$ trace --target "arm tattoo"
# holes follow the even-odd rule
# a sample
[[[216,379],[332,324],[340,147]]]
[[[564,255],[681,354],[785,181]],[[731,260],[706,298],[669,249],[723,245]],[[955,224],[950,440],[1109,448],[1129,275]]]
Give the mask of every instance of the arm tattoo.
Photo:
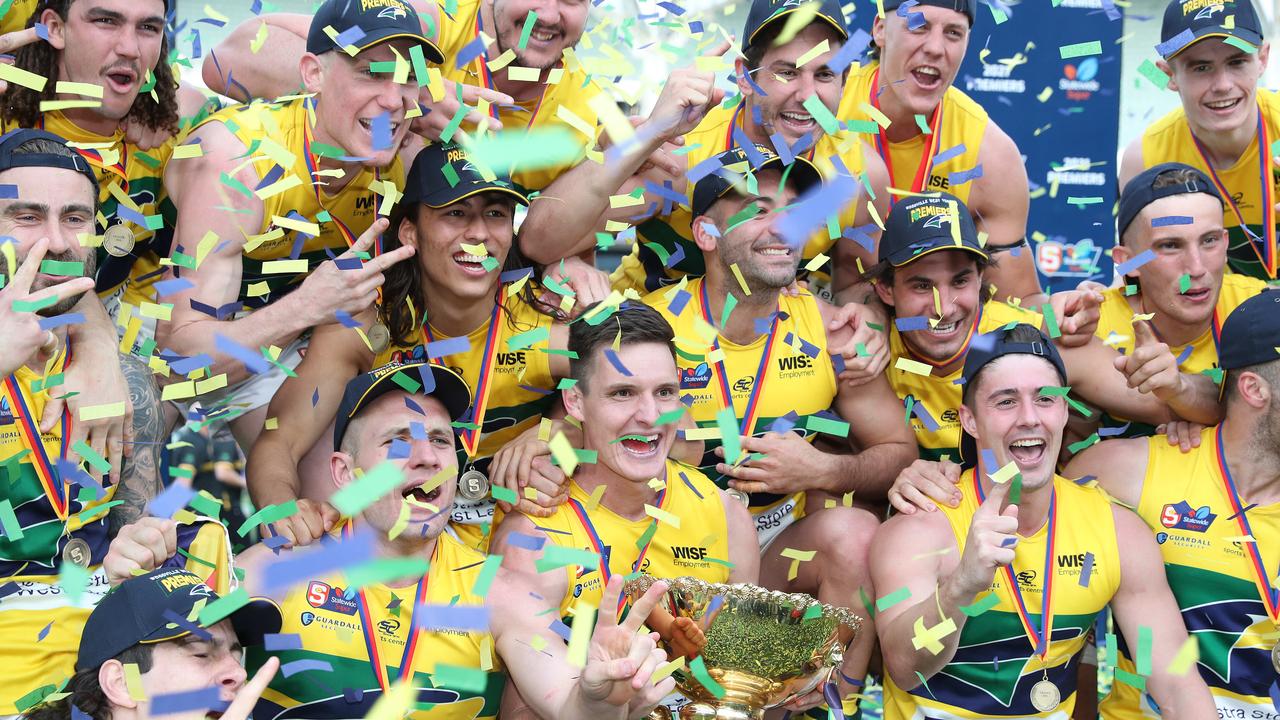
[[[119,484],[112,499],[124,501],[110,510],[108,517],[108,533],[113,538],[119,529],[137,520],[144,514],[146,506],[163,488],[160,472],[160,453],[165,441],[165,429],[160,396],[147,365],[134,355],[121,355],[122,370],[128,384],[132,413],[133,446],[131,455],[123,464]]]

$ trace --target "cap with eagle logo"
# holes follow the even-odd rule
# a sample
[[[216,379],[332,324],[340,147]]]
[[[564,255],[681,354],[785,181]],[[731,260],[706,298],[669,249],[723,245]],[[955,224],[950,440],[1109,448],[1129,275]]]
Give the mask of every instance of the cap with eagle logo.
[[[1226,39],[1231,38],[1255,49],[1260,48],[1264,40],[1261,22],[1251,0],[1174,0],[1166,6],[1161,28],[1161,44],[1157,48],[1165,60],[1169,60],[1199,40],[1211,37]]]
[[[762,32],[776,23],[785,24],[792,14],[802,11],[814,13],[810,22],[825,22],[836,32],[840,42],[848,40],[848,32],[840,4],[837,0],[754,0],[750,6],[744,30],[744,47],[750,47],[763,39]]]
[[[416,156],[411,166],[406,180],[402,202],[408,205],[420,203],[432,208],[441,208],[480,193],[493,192],[511,195],[520,205],[528,205],[528,199],[507,177],[485,172],[471,160],[464,148],[455,142],[427,144]]]
[[[445,59],[437,44],[425,36],[419,15],[409,3],[402,0],[326,0],[317,10],[311,22],[306,43],[306,51],[317,55],[352,45],[358,52],[386,41],[401,38],[413,41],[422,46],[425,58],[429,62],[440,65]]]
[[[81,636],[75,668],[79,671],[95,668],[133,646],[175,640],[193,633],[199,634],[223,617],[206,624],[194,619],[200,611],[220,598],[200,577],[182,568],[163,567],[148,573],[130,578],[106,594],[89,615]],[[282,625],[281,611],[271,600],[255,597],[224,617],[230,619],[240,644],[245,647],[262,644],[266,634],[278,633]]]
[[[794,188],[798,194],[822,182],[821,173],[813,163],[803,156],[796,156],[788,162],[765,145],[756,144],[748,148],[736,146],[715,156],[707,162],[714,164],[714,169],[696,181],[690,203],[694,220],[706,214],[717,201],[731,190],[740,187],[746,174],[757,174],[766,169],[775,169],[783,173],[783,182]]]
[[[905,265],[924,255],[938,250],[957,249],[973,253],[985,259],[989,257],[979,241],[977,231],[966,205],[953,195],[942,191],[904,198],[895,203],[888,216],[879,246],[878,258],[880,262],[888,262],[894,267]]]

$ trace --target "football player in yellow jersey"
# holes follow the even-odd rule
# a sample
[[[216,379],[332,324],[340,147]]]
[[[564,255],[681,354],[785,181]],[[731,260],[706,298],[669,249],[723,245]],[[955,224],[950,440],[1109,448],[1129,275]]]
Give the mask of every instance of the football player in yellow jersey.
[[[889,167],[891,187],[906,191],[947,190],[966,202],[980,231],[987,233],[986,250],[999,258],[991,280],[1000,297],[1029,298],[1041,292],[1037,272],[1025,239],[1029,205],[1027,176],[1017,146],[974,101],[953,85],[968,46],[977,3],[972,0],[926,0],[908,5],[904,0],[886,0],[883,17],[876,17],[872,29],[872,62],[857,69],[846,83],[839,116],[843,120],[877,120],[868,106],[890,121],[875,137],[876,148]],[[836,273],[857,273],[856,264],[837,255]],[[935,157],[943,152],[958,158],[940,170],[934,167]],[[846,252],[854,250],[850,243],[841,243],[836,249]],[[854,282],[836,277],[837,288]],[[932,127],[926,135],[921,124]]]
[[[881,526],[871,550],[871,573],[878,595],[907,593],[877,614],[877,627],[886,669],[886,719],[925,718],[1070,717],[1076,700],[1076,661],[1095,616],[1109,603],[1127,639],[1148,638],[1150,670],[1144,682],[1169,718],[1212,718],[1213,701],[1198,675],[1176,676],[1168,667],[1188,637],[1163,574],[1159,552],[1147,528],[1130,511],[1110,505],[1105,494],[1057,476],[1054,469],[1069,409],[1061,390],[1068,379],[1065,366],[1048,337],[1029,324],[998,331],[987,346],[970,348],[964,364],[964,402],[959,411],[964,432],[961,454],[969,466],[962,478],[963,503],[959,509],[897,515]]]
[[[1225,273],[1228,256],[1227,237],[1221,217],[1223,200],[1205,173],[1182,163],[1162,163],[1137,174],[1122,188],[1117,223],[1120,241],[1112,252],[1118,267],[1125,271],[1124,286],[1104,290],[1096,336],[1086,345],[1063,351],[1073,377],[1071,385],[1085,398],[1112,417],[1097,420],[1112,428],[1136,420],[1126,433],[1149,434],[1152,427],[1178,418],[1210,426],[1220,418],[1219,391],[1216,376],[1218,335],[1223,321],[1237,305],[1266,287],[1258,278]],[[1132,407],[1116,401],[1133,393],[1138,390],[1140,405]],[[1141,405],[1153,401],[1157,405],[1143,412]],[[1090,423],[1083,436],[1093,431]]]
[[[564,352],[568,331],[549,308],[532,299],[532,278],[503,282],[504,269],[521,261],[512,248],[515,209],[528,201],[504,178],[485,179],[458,145],[437,143],[425,147],[414,160],[402,198],[391,215],[395,225],[384,242],[387,248],[402,246],[420,249],[415,259],[388,269],[382,308],[354,317],[348,324],[364,323],[365,338],[344,324],[328,324],[314,330],[308,355],[272,400],[268,414],[277,418],[277,429],[263,433],[249,455],[249,485],[259,507],[298,499],[299,513],[276,526],[289,540],[305,545],[326,532],[337,519],[336,511],[324,504],[333,490],[324,475],[325,433],[332,423],[345,380],[393,358],[403,361],[433,360],[457,367],[464,357],[468,366],[456,368],[477,387],[479,416],[475,421],[487,425],[470,436],[477,442],[459,457],[459,467],[488,473],[488,461],[496,449],[486,436],[496,436],[501,447],[503,434],[536,428],[558,378],[566,377],[570,366]],[[515,334],[539,331],[546,335],[527,348],[513,349],[507,343]],[[436,358],[426,346],[435,340],[472,346]],[[559,486],[541,485],[540,501],[551,507],[564,500]],[[470,525],[492,520],[492,501],[482,503]],[[475,504],[485,499],[485,487],[478,496],[465,498]],[[499,408],[507,414],[481,410]]]
[[[515,514],[505,517],[494,533],[495,553],[503,555],[505,565],[558,617],[570,617],[579,601],[589,607],[616,608],[605,588],[625,574],[644,572],[662,578],[690,575],[711,582],[756,583],[760,564],[752,521],[744,506],[714,485],[694,467],[668,460],[677,436],[676,423],[658,423],[659,418],[680,408],[673,330],[657,311],[639,303],[625,302],[598,325],[576,322],[570,328],[569,347],[577,356],[571,362],[574,385],[562,392],[568,413],[581,425],[582,449],[596,460],[581,463],[572,474],[570,500],[548,519]],[[543,547],[564,545],[600,555],[599,567],[542,572]],[[504,694],[504,713],[514,713],[538,700],[523,690]],[[681,632],[669,615],[649,618],[650,625],[666,638]],[[648,507],[656,508],[665,515],[654,521]]]
[[[1276,540],[1280,535],[1280,407],[1276,393],[1280,388],[1280,293],[1266,292],[1246,301],[1228,317],[1222,329],[1221,365],[1226,369],[1224,422],[1202,430],[1199,447],[1187,454],[1158,437],[1106,440],[1087,449],[1071,460],[1064,472],[1070,477],[1092,476],[1117,501],[1135,509],[1155,533],[1165,561],[1168,580],[1193,637],[1199,642],[1198,669],[1213,693],[1221,717],[1272,714],[1270,691],[1276,675],[1273,650],[1280,627],[1280,606],[1268,577],[1280,547]],[[1105,717],[1125,720],[1155,716],[1141,692],[1117,683],[1101,707]],[[1255,557],[1265,570],[1260,579],[1254,564]]]
[[[1266,280],[1277,279],[1276,210],[1276,171],[1273,159],[1275,142],[1280,138],[1280,105],[1272,91],[1258,88],[1267,65],[1270,45],[1264,38],[1263,23],[1250,0],[1170,0],[1162,20],[1159,68],[1169,77],[1167,87],[1177,92],[1182,105],[1151,124],[1127,147],[1120,162],[1119,181],[1122,186],[1141,171],[1166,162],[1188,163],[1211,177],[1224,201],[1224,221],[1229,233],[1228,263],[1234,272]]]
[[[399,0],[393,6],[328,0],[315,15],[307,51],[298,62],[311,98],[268,108],[225,111],[193,131],[186,145],[201,145],[198,162],[171,162],[165,170],[165,184],[178,214],[171,265],[184,287],[166,298],[173,303],[172,314],[156,329],[158,342],[182,357],[209,356],[213,364],[193,371],[218,380],[198,396],[205,406],[223,407],[241,446],[250,448],[264,424],[266,404],[290,368],[297,365],[308,329],[338,321],[340,313],[356,314],[373,305],[385,268],[412,254],[411,247],[388,252],[360,265],[355,255],[368,249],[387,224],[376,217],[377,194],[388,195],[384,182],[400,185],[403,171],[399,153],[409,131],[405,116],[413,106],[417,86],[395,83],[391,73],[374,73],[370,66],[408,56],[415,46],[429,59],[440,61],[439,50],[421,35],[418,17]],[[246,153],[270,140],[271,120],[281,124],[289,139],[263,149],[261,163],[245,162]],[[242,359],[270,347],[284,348],[271,368],[250,370]],[[262,121],[266,139],[253,135],[251,122]],[[343,50],[324,30],[334,31],[354,56]]]

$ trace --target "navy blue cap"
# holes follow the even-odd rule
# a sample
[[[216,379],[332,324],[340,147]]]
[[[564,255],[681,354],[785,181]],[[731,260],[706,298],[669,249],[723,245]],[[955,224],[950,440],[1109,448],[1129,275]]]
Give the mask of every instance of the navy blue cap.
[[[1217,198],[1221,204],[1223,199],[1214,184],[1205,173],[1190,165],[1174,162],[1165,162],[1147,169],[1135,176],[1125,185],[1120,194],[1117,221],[1118,236],[1122,238],[1126,230],[1139,213],[1148,205],[1162,198],[1176,195],[1194,193],[1205,193]],[[1183,183],[1165,186],[1158,189],[1153,187],[1158,176],[1166,172],[1178,170],[1189,171],[1188,180]]]
[[[458,143],[431,143],[419,151],[412,164],[405,184],[403,202],[410,204],[421,203],[433,208],[440,208],[479,193],[498,192],[510,195],[520,204],[528,205],[528,197],[516,189],[508,178],[499,176],[492,180],[486,180],[478,169],[468,158],[466,151]]]
[[[977,230],[966,204],[945,191],[903,198],[894,204],[887,218],[878,249],[878,260],[898,268],[932,252],[944,250],[964,250],[987,260],[989,255],[979,242]],[[952,230],[958,226],[958,234]]]
[[[811,22],[825,22],[836,32],[842,42],[848,39],[848,32],[839,0],[817,0],[816,11],[806,8],[811,4],[802,0],[754,0],[750,5],[743,35],[744,39],[743,47],[749,47],[756,43],[758,39],[766,28],[777,23],[786,21],[790,15],[804,8],[815,13]]]
[[[438,399],[445,407],[451,419],[455,421],[463,417],[471,403],[472,397],[471,389],[462,377],[447,367],[424,363],[391,363],[355,377],[347,383],[335,420],[334,437],[334,451],[339,450],[346,431],[352,419],[362,410],[383,394],[396,390],[407,391],[416,384],[419,389],[414,392]],[[401,377],[400,383],[395,379]]]
[[[883,0],[883,9],[886,14],[897,11],[901,6],[912,3],[904,12],[910,13],[910,8],[919,5],[925,5],[949,9],[963,14],[968,18],[970,27],[974,24],[976,17],[976,3],[972,0]]]
[[[46,140],[63,146],[67,146],[68,140],[45,130],[28,128],[20,128],[0,135],[0,172],[21,167],[48,167],[66,169],[82,174],[92,183],[94,199],[98,198],[99,186],[93,169],[85,159],[75,150],[69,149],[70,155],[66,156],[49,153],[14,153],[17,148],[31,140]]]
[[[306,43],[306,51],[317,55],[350,45],[361,51],[385,41],[400,38],[413,40],[423,47],[425,60],[435,64],[443,64],[444,56],[438,46],[423,34],[419,15],[410,4],[401,0],[327,0],[316,10],[310,25]],[[324,30],[330,27],[343,41],[341,45]]]
[[[209,605],[220,598],[199,576],[181,568],[162,568],[126,580],[103,597],[88,617],[81,635],[75,669],[81,671],[97,667],[134,645],[157,643],[181,638],[191,633],[190,625],[200,626],[195,620],[186,626],[172,621],[174,616],[186,620],[194,615],[198,604]],[[255,598],[231,613],[229,619],[242,646],[260,645],[266,634],[278,633],[282,625],[282,616],[278,607],[269,599]]]
[[[1223,324],[1218,351],[1219,367],[1225,370],[1247,367],[1280,359],[1276,348],[1280,346],[1280,291],[1268,289],[1242,303],[1232,311]]]
[[[962,373],[963,388],[966,396],[974,379],[985,366],[998,359],[1009,355],[1026,354],[1043,358],[1051,363],[1059,374],[1062,384],[1066,385],[1068,376],[1063,359],[1049,337],[1036,327],[1025,323],[1019,323],[1010,328],[1001,328],[974,338],[966,353]],[[962,466],[975,467],[978,457],[976,440],[962,429],[959,451]],[[1018,342],[1007,339],[1017,328],[1028,328],[1035,331],[1038,340],[1031,342]],[[1022,334],[1028,331],[1018,330]]]
[[[821,174],[809,160],[801,156],[796,156],[789,165],[770,148],[756,143],[753,152],[749,153],[741,147],[734,147],[713,157],[720,164],[715,171],[697,181],[693,190],[691,203],[692,217],[696,219],[706,213],[714,203],[732,189],[745,172],[757,173],[767,169],[776,169],[783,173],[786,181],[799,194],[821,182]]]
[[[1174,0],[1166,6],[1161,27],[1161,44],[1156,48],[1165,60],[1169,60],[1199,40],[1210,37],[1234,38],[1256,49],[1262,46],[1264,38],[1262,24],[1250,0]],[[1230,28],[1223,26],[1228,17],[1233,17]]]

